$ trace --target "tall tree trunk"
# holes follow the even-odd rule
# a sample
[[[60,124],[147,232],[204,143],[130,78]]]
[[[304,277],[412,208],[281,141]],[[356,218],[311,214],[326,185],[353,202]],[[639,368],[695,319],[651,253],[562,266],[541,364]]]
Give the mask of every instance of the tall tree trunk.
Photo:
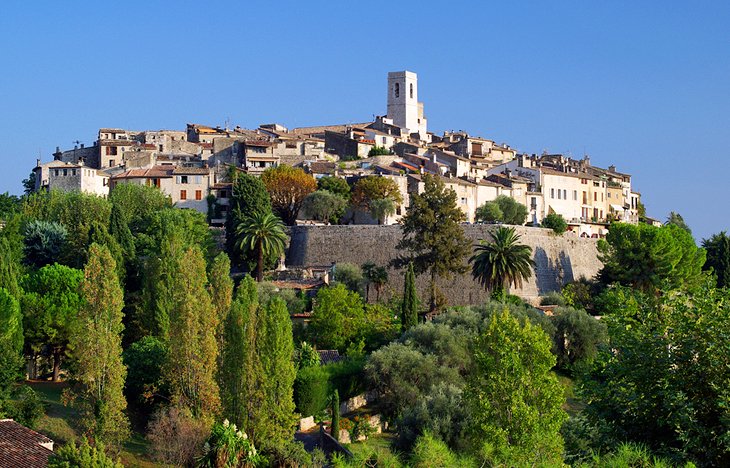
[[[430,303],[429,312],[433,313],[436,309],[436,278],[435,271],[431,270],[430,293]]]
[[[258,252],[257,269],[257,281],[262,283],[263,279],[264,259],[262,244],[262,241],[259,239],[257,248]]]
[[[62,350],[62,347],[53,347],[53,368],[52,381],[57,382],[59,381]]]

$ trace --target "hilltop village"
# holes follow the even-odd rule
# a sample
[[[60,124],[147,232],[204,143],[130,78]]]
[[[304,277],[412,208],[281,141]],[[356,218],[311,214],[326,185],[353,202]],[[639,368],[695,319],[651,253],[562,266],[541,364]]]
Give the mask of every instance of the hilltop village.
[[[159,187],[177,207],[194,209],[207,214],[212,225],[223,225],[231,194],[231,170],[260,175],[267,169],[283,165],[299,167],[316,179],[327,176],[345,179],[351,184],[367,176],[390,178],[401,192],[395,207],[380,218],[356,207],[342,222],[349,224],[396,224],[409,204],[409,194],[423,192],[422,175],[438,175],[457,195],[457,203],[469,223],[478,222],[477,208],[499,196],[508,196],[528,208],[527,225],[539,225],[548,214],[559,214],[567,223],[569,232],[582,237],[603,237],[611,220],[636,224],[642,216],[640,194],[633,189],[630,175],[619,171],[612,165],[605,168],[593,166],[588,156],[576,160],[561,154],[522,154],[508,144],[472,135],[464,131],[445,131],[441,136],[428,131],[423,102],[419,102],[418,77],[411,71],[387,73],[387,113],[370,122],[288,128],[279,124],[263,124],[255,129],[214,127],[190,123],[184,130],[154,130],[138,131],[116,128],[100,128],[93,145],[78,143],[73,149],[57,149],[51,162],[38,162],[33,170],[36,190],[80,191],[105,196],[120,182]],[[312,223],[302,211],[297,223]]]

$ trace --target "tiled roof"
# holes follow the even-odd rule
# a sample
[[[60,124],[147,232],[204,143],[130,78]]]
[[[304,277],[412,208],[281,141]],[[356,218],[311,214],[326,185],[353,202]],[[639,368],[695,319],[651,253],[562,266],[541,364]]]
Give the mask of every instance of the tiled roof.
[[[133,169],[123,172],[112,177],[114,179],[148,178],[161,178],[172,177],[171,172],[172,166],[156,166],[146,169]]]
[[[309,164],[309,169],[311,173],[322,174],[330,174],[335,171],[336,165],[334,162],[313,162]]]
[[[173,169],[172,174],[175,175],[209,175],[210,169],[206,168],[194,167],[184,167],[178,166]]]
[[[364,123],[342,124],[322,126],[302,127],[291,129],[288,133],[297,135],[308,134],[315,134],[322,133],[326,130],[337,132],[341,132],[345,131],[349,127],[359,127],[361,128],[366,126],[372,124],[372,122],[368,122]]]
[[[1,419],[0,424],[0,467],[27,468],[46,467],[48,463],[48,458],[52,453],[53,441],[50,439],[10,419]]]

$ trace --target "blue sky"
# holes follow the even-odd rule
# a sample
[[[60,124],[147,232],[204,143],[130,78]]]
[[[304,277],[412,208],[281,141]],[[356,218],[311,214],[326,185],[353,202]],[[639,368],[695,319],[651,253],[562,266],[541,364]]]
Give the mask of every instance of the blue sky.
[[[684,215],[698,239],[730,227],[728,185],[721,174],[730,174],[730,4],[723,2],[646,1],[474,2],[381,1],[357,2],[249,2],[195,1],[61,2],[6,2],[0,17],[0,41],[4,64],[0,70],[0,192],[17,193],[39,154],[46,162],[57,145],[69,149],[77,139],[91,145],[99,127],[110,126],[134,129],[183,129],[187,122],[252,127],[271,121],[293,126],[364,121],[385,111],[386,72],[407,69],[419,73],[419,92],[432,131],[465,130],[530,153],[561,152],[580,158],[587,152],[596,166],[615,164],[620,171],[631,173],[650,215],[664,220],[671,209]]]

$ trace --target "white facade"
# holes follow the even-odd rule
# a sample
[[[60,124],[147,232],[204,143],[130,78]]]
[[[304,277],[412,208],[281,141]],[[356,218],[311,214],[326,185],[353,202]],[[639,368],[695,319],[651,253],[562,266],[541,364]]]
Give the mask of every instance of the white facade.
[[[418,133],[421,140],[427,140],[427,122],[423,110],[423,103],[418,103],[418,85],[417,74],[409,71],[388,72],[387,117],[393,121],[393,124],[406,130],[409,134]]]

